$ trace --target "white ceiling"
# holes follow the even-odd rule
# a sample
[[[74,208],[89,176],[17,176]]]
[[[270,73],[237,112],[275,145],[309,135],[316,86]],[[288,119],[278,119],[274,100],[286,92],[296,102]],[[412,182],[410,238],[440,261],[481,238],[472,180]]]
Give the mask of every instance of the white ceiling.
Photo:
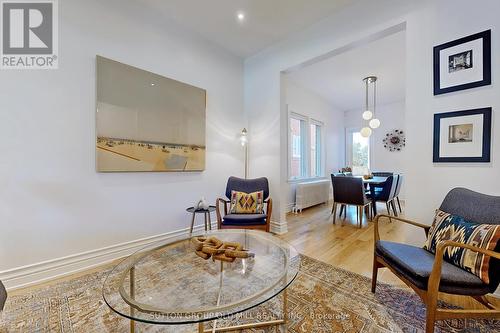
[[[242,57],[247,57],[253,55],[293,33],[299,31],[340,10],[356,0],[136,0],[141,4],[167,18],[175,21],[189,30],[193,31],[235,54]],[[239,11],[244,12],[246,17],[243,23],[238,22],[236,16]]]
[[[405,65],[406,59],[405,32],[403,31],[375,41],[322,61],[288,74],[288,78],[296,84],[314,92],[325,98],[334,106],[345,111],[364,107],[365,89],[362,79],[367,76],[374,75],[378,77],[377,86],[377,105],[399,101],[405,99]]]

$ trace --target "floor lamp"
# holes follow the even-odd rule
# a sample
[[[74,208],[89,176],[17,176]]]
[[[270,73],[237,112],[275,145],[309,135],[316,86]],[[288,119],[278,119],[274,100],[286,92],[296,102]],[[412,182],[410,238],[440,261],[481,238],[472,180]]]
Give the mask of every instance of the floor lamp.
[[[245,127],[243,129],[240,134],[240,142],[241,144],[244,148],[244,154],[245,154],[244,158],[244,162],[245,178],[246,180],[248,177],[248,133]]]

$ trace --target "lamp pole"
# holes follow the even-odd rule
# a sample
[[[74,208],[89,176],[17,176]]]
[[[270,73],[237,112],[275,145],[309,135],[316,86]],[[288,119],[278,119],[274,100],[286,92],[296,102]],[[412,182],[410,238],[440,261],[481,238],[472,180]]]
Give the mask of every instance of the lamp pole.
[[[243,128],[240,135],[240,140],[241,144],[244,148],[244,171],[245,179],[249,178],[248,177],[248,130],[247,132],[246,128]]]

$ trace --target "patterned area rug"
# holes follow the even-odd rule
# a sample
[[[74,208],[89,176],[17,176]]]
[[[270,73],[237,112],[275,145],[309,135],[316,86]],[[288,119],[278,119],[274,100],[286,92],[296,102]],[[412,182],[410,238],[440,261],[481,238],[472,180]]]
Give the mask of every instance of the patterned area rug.
[[[370,279],[303,256],[301,270],[297,278],[288,290],[289,319],[286,327],[276,327],[248,331],[256,332],[424,332],[425,310],[418,296],[408,290],[384,284],[378,284],[376,295],[370,292]],[[98,272],[44,287],[27,294],[13,296],[9,298],[0,319],[0,332],[84,332],[88,333],[115,332],[127,332],[129,328],[129,321],[117,315],[109,309],[102,299],[101,288],[109,268]],[[500,320],[451,320],[438,322],[436,332],[500,332]],[[234,324],[256,319],[267,320],[281,314],[281,300],[279,297],[234,320],[229,324]],[[197,326],[164,326],[144,324],[137,324],[135,332],[197,332]]]

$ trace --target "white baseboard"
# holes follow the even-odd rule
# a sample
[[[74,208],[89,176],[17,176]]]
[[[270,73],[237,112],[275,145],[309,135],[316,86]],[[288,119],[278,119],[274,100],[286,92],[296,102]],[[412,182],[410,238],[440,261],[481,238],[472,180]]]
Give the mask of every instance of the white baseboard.
[[[280,235],[284,234],[288,232],[286,220],[285,222],[273,221],[272,219],[271,222],[270,231],[274,233],[275,234]]]
[[[37,284],[99,266],[129,255],[138,250],[150,244],[161,241],[174,241],[186,237],[189,233],[189,228],[187,228],[153,236],[139,239],[85,252],[15,268],[3,271],[0,271],[0,279],[9,291]],[[203,230],[204,226],[200,225],[194,228],[193,232]],[[211,228],[216,229],[217,224],[215,221]]]

